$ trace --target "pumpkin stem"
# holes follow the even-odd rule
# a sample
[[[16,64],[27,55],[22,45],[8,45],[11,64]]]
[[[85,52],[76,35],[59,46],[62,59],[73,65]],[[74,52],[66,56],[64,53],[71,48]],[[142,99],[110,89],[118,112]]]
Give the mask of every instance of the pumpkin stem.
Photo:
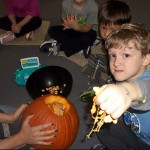
[[[59,115],[63,115],[64,114],[65,106],[64,104],[57,102],[53,102],[50,107],[51,110],[54,114]]]

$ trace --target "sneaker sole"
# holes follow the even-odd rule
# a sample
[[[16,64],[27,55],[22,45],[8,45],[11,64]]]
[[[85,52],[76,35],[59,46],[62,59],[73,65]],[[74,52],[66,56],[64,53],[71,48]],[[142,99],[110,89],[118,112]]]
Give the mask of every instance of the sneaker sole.
[[[49,47],[50,47],[52,43],[49,41],[45,41],[44,43],[40,45],[40,48],[39,48],[41,52],[45,52],[48,53],[49,51]]]
[[[52,43],[50,41],[46,41],[40,45],[40,49],[43,45],[50,43],[48,44]]]
[[[87,58],[91,55],[91,46],[89,46],[86,51],[84,49],[84,57]]]

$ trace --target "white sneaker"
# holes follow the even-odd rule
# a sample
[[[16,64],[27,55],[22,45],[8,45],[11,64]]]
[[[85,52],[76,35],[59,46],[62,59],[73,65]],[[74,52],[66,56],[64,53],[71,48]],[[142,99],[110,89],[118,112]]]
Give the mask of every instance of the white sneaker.
[[[25,34],[25,38],[29,41],[32,41],[34,38],[34,31],[32,31],[30,32]]]
[[[48,40],[50,41],[45,41],[42,45],[41,43],[40,50],[42,52],[50,53],[47,55],[51,55],[51,54],[55,56],[56,56],[59,50],[59,46],[57,41],[55,40]]]
[[[79,55],[82,56],[84,52],[82,49],[80,52],[79,50]]]
[[[82,56],[83,54],[86,59],[91,55],[91,46],[88,46],[87,48],[80,51],[79,52],[80,57],[81,56]]]
[[[11,31],[7,31],[6,33],[0,36],[0,40],[1,44],[6,44],[11,41],[15,39],[16,38],[14,33]]]
[[[87,59],[91,54],[91,46],[88,46],[87,48],[83,50],[84,57]]]

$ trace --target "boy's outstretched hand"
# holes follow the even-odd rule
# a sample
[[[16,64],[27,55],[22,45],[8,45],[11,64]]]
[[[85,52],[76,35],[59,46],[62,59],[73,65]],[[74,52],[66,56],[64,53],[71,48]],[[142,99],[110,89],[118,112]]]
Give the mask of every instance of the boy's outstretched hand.
[[[135,84],[128,83],[125,83],[121,84],[112,84],[104,85],[102,91],[100,93],[96,98],[96,104],[100,106],[101,110],[103,110],[108,114],[110,114],[112,118],[116,119],[120,117],[130,106],[132,101],[139,99],[140,95],[141,94],[137,95],[137,94],[139,90],[138,86]]]

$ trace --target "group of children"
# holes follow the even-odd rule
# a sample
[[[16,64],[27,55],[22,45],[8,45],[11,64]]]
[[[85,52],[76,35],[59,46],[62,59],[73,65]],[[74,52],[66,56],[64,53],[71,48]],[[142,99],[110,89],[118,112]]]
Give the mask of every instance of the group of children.
[[[99,9],[98,14],[98,19],[99,27],[98,34],[100,38],[99,39],[99,46],[100,44],[99,54],[91,54],[88,59],[88,63],[83,67],[82,72],[87,75],[90,76],[88,77],[94,80],[94,82],[90,84],[103,84],[103,79],[102,74],[103,72],[106,77],[104,78],[107,79],[109,74],[108,59],[107,52],[105,49],[105,40],[109,34],[123,24],[128,23],[130,23],[132,16],[129,6],[124,2],[122,1],[109,1],[107,2],[102,4]]]
[[[113,77],[113,83],[104,85],[103,89],[97,97],[96,101],[97,105],[114,119],[118,119],[118,124],[105,124],[97,135],[100,142],[90,149],[103,150],[107,150],[111,149],[118,150],[122,149],[125,150],[137,150],[150,149],[150,132],[149,128],[150,124],[150,97],[149,93],[150,85],[150,71],[146,70],[150,62],[150,33],[144,26],[137,24],[132,24],[130,23],[132,16],[129,6],[125,2],[117,0],[111,0],[107,1],[99,8],[94,0],[64,0],[62,3],[62,24],[57,26],[53,26],[49,28],[48,33],[52,39],[43,43],[40,47],[40,51],[51,53],[55,55],[60,51],[64,51],[67,57],[69,57],[77,52],[82,51],[85,57],[88,58],[88,62],[84,68],[84,72],[91,76],[93,73],[94,68],[99,62],[101,63],[101,69],[105,69],[107,73]],[[53,124],[44,125],[32,128],[29,125],[29,121],[33,116],[29,116],[23,124],[20,131],[15,135],[7,139],[0,141],[0,148],[13,148],[22,144],[40,143],[41,144],[52,144],[44,142],[45,139],[54,138],[56,129],[49,131],[40,131],[44,128]],[[12,7],[10,10],[10,4],[14,7],[14,3],[18,0],[5,0],[10,3],[7,6],[7,15],[9,16],[2,18],[7,20],[7,30],[10,30],[16,38],[36,29],[37,27],[32,28],[30,31],[24,32],[28,23],[32,20],[39,23],[38,27],[40,26],[40,22],[38,10],[39,9],[32,9],[28,15],[24,12],[24,17],[20,17],[19,11],[15,12],[22,21],[14,21],[15,16],[14,16]],[[20,116],[26,105],[22,105],[17,109],[16,113],[8,114],[0,113],[0,122],[11,122],[16,120]],[[101,49],[105,55],[91,55],[91,47],[96,39],[97,35],[101,38],[100,41],[102,49]],[[49,133],[53,133],[53,136],[48,136]],[[91,69],[87,69],[92,67],[91,63],[95,66]],[[5,44],[5,39],[0,42]],[[20,0],[20,3],[26,3],[22,0]],[[0,27],[2,26],[1,19],[0,20]],[[36,0],[32,0],[37,5]],[[27,2],[31,4],[31,0]]]

